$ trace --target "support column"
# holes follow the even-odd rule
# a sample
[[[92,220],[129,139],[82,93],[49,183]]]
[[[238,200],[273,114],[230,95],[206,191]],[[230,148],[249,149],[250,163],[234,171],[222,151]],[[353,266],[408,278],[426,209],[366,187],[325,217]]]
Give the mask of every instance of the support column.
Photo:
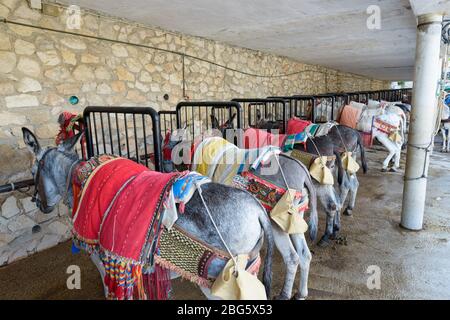
[[[423,225],[423,218],[425,206],[428,169],[429,161],[429,152],[434,148],[430,143],[433,139],[433,135],[435,127],[436,107],[436,96],[438,88],[438,81],[440,74],[440,67],[439,63],[440,51],[442,14],[426,14],[418,17],[415,69],[410,128],[408,140],[407,156],[401,220],[401,227],[412,230],[421,230]]]

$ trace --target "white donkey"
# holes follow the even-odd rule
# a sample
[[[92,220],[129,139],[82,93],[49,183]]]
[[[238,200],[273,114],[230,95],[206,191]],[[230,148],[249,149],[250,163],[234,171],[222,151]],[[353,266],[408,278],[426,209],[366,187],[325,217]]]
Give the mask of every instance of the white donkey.
[[[377,140],[390,152],[383,162],[382,171],[386,172],[391,161],[394,157],[394,165],[390,169],[390,171],[397,172],[400,166],[400,159],[402,146],[406,140],[406,115],[402,109],[390,103],[379,103],[375,104],[370,104],[363,112],[357,127],[358,130],[366,132],[372,130],[372,138]]]

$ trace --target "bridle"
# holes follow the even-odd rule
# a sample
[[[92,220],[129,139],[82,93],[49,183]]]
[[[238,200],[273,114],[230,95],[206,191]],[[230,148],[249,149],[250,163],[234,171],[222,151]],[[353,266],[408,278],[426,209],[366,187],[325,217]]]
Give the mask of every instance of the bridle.
[[[38,162],[37,164],[37,168],[36,173],[34,179],[34,190],[33,195],[31,200],[32,202],[36,202],[37,200],[37,194],[39,193],[38,186],[40,179],[41,171],[43,167],[45,164],[45,158],[49,153],[58,148],[53,147],[46,150],[43,154],[41,158]],[[47,204],[46,199],[45,200],[45,204]]]
[[[37,168],[34,180],[34,184],[35,186],[33,194],[31,201],[34,202],[38,201],[37,196],[39,192],[38,186],[40,182],[41,171],[45,164],[45,158],[50,152],[54,150],[58,150],[57,146],[51,148],[47,149],[43,154],[40,160],[38,161]],[[66,181],[66,187],[63,197],[62,195],[62,199],[67,205],[67,198],[69,190],[70,184],[70,180],[72,175],[72,171],[75,165],[79,163],[81,161],[80,159],[74,162],[73,162],[69,170],[69,172]],[[45,199],[40,199],[42,204],[42,200],[45,200],[45,204],[47,207],[47,200],[44,192]],[[48,209],[46,208],[48,207],[44,208],[42,209]],[[42,198],[42,194],[41,197]]]

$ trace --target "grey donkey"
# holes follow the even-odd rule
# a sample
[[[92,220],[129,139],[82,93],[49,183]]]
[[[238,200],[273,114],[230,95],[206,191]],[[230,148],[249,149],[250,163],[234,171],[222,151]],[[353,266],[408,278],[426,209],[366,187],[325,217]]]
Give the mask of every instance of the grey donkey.
[[[367,173],[368,169],[367,161],[365,155],[365,151],[359,131],[343,125],[337,125],[332,127],[327,136],[330,138],[335,148],[335,152],[340,153],[347,151],[352,152],[352,156],[356,156],[356,152],[360,149],[360,157],[362,165],[363,173]],[[342,209],[349,193],[350,195],[349,202],[343,213],[346,215],[351,216],[355,205],[359,182],[356,174],[350,174],[344,169],[342,173],[342,182],[340,185],[340,197]]]
[[[265,210],[255,198],[248,193],[244,191],[215,183],[210,183],[202,185],[202,193],[216,224],[233,255],[247,254],[252,258],[258,254],[263,244],[263,236],[267,243],[267,252],[264,260],[263,281],[267,296],[270,297],[270,293],[272,276],[273,234],[270,220]],[[24,142],[35,156],[35,161],[32,168],[32,173],[35,180],[36,194],[36,204],[43,213],[50,213],[62,199],[71,208],[73,203],[70,179],[72,170],[80,159],[73,149],[80,138],[80,134],[69,139],[56,147],[41,148],[37,138],[28,128],[22,128]],[[197,191],[186,205],[185,213],[179,216],[176,225],[188,233],[216,248],[225,251],[225,247],[212,223]],[[221,260],[214,260],[208,270],[209,276],[217,277],[226,264]],[[103,280],[105,272],[98,256],[94,254],[90,257],[101,273]],[[200,288],[208,299],[215,299],[208,288]]]
[[[336,238],[341,227],[340,218],[341,199],[335,189],[332,185],[323,185],[314,180],[313,181],[320,202],[326,213],[326,225],[325,232],[318,243],[319,246],[324,247],[330,243],[330,240]],[[304,146],[301,144],[297,144],[293,147],[301,151],[305,151],[312,154],[324,156],[336,156],[336,161],[329,164],[329,167],[334,174],[337,175],[339,185],[342,183],[343,175],[340,153],[336,152],[332,141],[326,136],[319,136],[321,137],[309,138]],[[257,119],[256,128],[264,130],[273,129],[278,129],[283,125],[278,121],[274,126],[274,123],[262,118],[261,113],[257,109]]]
[[[328,245],[332,239],[336,239],[341,227],[340,217],[341,199],[334,186],[337,185],[341,185],[343,181],[343,171],[340,153],[336,151],[332,140],[327,136],[319,136],[321,137],[309,138],[307,141],[305,147],[301,144],[297,144],[293,147],[301,151],[305,151],[312,154],[324,156],[336,156],[336,161],[329,162],[328,166],[335,176],[337,175],[337,184],[335,179],[334,185],[329,185],[321,184],[314,180],[314,184],[316,189],[319,200],[326,213],[326,226],[324,234],[318,243],[319,246],[324,247]]]
[[[307,244],[304,234],[290,235],[280,229],[276,223],[272,222],[275,244],[282,256],[286,269],[286,273],[283,287],[279,295],[274,298],[279,299],[290,299],[292,295],[293,286],[297,269],[300,265],[300,280],[298,292],[294,296],[295,299],[305,299],[308,295],[308,285],[309,269],[312,256]],[[285,175],[289,187],[301,191],[302,191],[305,185],[308,190],[311,206],[309,224],[309,232],[310,238],[314,241],[317,235],[317,226],[318,225],[316,192],[307,168],[300,162],[288,156],[283,155],[275,159],[273,156],[265,161],[265,166],[272,168],[279,168],[278,161]],[[173,137],[168,147],[172,149],[179,144],[183,144],[187,151],[192,147],[190,142],[182,140],[184,135],[182,132],[177,132]],[[282,175],[281,170],[273,170],[277,172],[270,176],[266,175],[269,180],[274,182],[281,187],[286,185]],[[165,170],[170,171],[176,170],[173,163],[165,163]]]

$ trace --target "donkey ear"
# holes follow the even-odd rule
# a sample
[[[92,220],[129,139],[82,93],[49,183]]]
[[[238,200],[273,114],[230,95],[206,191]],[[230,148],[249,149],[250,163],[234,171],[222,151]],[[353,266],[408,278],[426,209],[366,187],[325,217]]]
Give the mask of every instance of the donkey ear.
[[[214,129],[218,129],[220,126],[218,121],[216,117],[212,114],[210,115],[212,127]]]
[[[25,127],[22,127],[22,130],[24,142],[30,151],[37,155],[38,153],[41,149],[40,145],[36,137],[30,130]]]
[[[258,108],[256,111],[256,120],[259,120],[257,121],[261,120],[262,117],[261,112]]]
[[[85,132],[80,132],[74,136],[62,142],[58,147],[59,151],[67,152],[71,152],[80,138],[84,133]]]

